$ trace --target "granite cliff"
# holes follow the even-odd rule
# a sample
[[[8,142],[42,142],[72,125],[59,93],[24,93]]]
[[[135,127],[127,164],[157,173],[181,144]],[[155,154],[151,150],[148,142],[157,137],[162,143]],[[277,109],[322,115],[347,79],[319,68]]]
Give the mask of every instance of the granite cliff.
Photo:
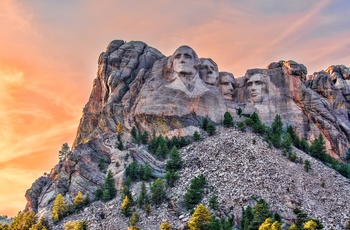
[[[142,164],[147,162],[156,176],[164,175],[164,162],[158,160],[144,148],[133,143],[130,132],[134,125],[140,132],[146,131],[170,137],[175,136],[192,136],[195,131],[199,131],[202,120],[206,117],[218,125],[222,122],[224,113],[228,110],[235,120],[241,120],[236,110],[241,110],[243,114],[258,113],[264,123],[271,124],[276,115],[280,115],[285,123],[293,126],[297,135],[311,142],[320,135],[324,136],[328,154],[341,161],[350,146],[350,69],[342,65],[329,66],[326,70],[307,75],[307,70],[304,65],[291,61],[273,62],[263,69],[247,69],[245,76],[237,78],[231,73],[219,71],[218,65],[211,58],[199,58],[194,50],[187,46],[181,46],[169,58],[143,42],[114,40],[98,58],[98,71],[89,100],[84,108],[71,154],[53,168],[49,175],[39,178],[26,193],[27,203],[26,209],[48,216],[57,193],[63,193],[66,200],[71,204],[79,191],[89,195],[93,201],[96,189],[104,184],[105,171],[110,170],[114,177],[117,189],[121,189],[125,168],[132,160]],[[187,165],[182,171],[178,186],[170,191],[169,203],[182,193],[188,176],[193,177],[198,171],[206,174],[211,184],[219,190],[224,204],[223,209],[236,208],[235,213],[237,217],[242,207],[248,204],[253,196],[259,196],[271,202],[274,209],[280,212],[285,220],[293,221],[292,206],[299,206],[334,226],[339,228],[344,225],[344,220],[349,219],[350,205],[343,198],[349,190],[349,181],[326,167],[316,166],[314,174],[301,173],[295,176],[299,166],[284,161],[278,153],[267,148],[265,144],[260,140],[258,148],[249,142],[252,137],[259,139],[250,133],[241,133],[235,130],[218,132],[223,139],[206,140],[203,146],[195,145],[185,149],[182,153]],[[124,151],[120,151],[116,146],[118,124],[124,128],[121,138],[125,146]],[[271,191],[265,180],[281,181],[280,191]],[[177,209],[174,215],[170,219],[174,222],[187,213]],[[267,164],[282,164],[270,172],[261,168]],[[313,181],[323,181],[330,185],[327,190],[315,185]],[[223,175],[215,173],[223,169],[225,160],[229,162]],[[223,150],[217,146],[219,142],[231,151]],[[110,204],[117,209],[120,205],[117,200]],[[348,212],[343,215],[336,213],[338,208]],[[99,167],[102,161],[107,170],[101,171]],[[325,201],[321,204],[318,199],[321,193]],[[256,168],[256,172],[243,170],[251,167]],[[97,224],[92,219],[90,225],[97,229]],[[333,177],[341,178],[335,182],[327,179]],[[117,216],[122,221],[118,211],[109,216]],[[232,186],[232,181],[243,186],[239,187]],[[318,190],[314,190],[307,183],[313,184]],[[145,226],[154,226],[154,223],[145,223]],[[221,151],[227,152],[226,160]],[[180,228],[181,222],[173,223]],[[255,178],[253,183],[247,177]],[[114,212],[107,208],[104,212]],[[289,187],[288,195],[284,190]],[[303,158],[311,158],[303,154]],[[124,157],[131,154],[131,158]]]

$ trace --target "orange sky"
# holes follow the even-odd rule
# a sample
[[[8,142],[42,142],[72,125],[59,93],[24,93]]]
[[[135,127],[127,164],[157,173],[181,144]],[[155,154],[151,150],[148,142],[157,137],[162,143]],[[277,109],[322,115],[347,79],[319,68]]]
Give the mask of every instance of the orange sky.
[[[292,2],[277,0],[216,0],[180,0],[176,1],[164,0],[143,1],[139,0],[125,1],[62,0],[56,1],[33,0],[29,1],[6,0],[0,2],[0,150],[0,215],[15,216],[25,205],[24,193],[38,177],[49,171],[58,161],[57,154],[62,144],[66,142],[72,144],[83,107],[88,99],[97,68],[97,58],[110,41],[116,39],[144,41],[168,56],[179,46],[185,44],[195,49],[199,57],[210,57],[218,63],[220,71],[230,71],[237,77],[244,75],[246,70],[252,68],[262,68],[274,61],[291,59],[304,64],[310,73],[324,69],[333,64],[341,64],[350,65],[350,18],[348,14],[350,7],[350,0],[296,0]]]

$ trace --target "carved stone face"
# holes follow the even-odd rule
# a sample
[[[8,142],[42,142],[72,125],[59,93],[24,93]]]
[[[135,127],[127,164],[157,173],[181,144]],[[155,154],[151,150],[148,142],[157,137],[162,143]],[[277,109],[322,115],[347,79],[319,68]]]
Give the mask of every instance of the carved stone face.
[[[263,81],[263,76],[260,74],[254,74],[247,82],[247,88],[249,92],[250,100],[255,103],[259,103],[263,101],[263,97],[266,93],[267,95],[267,85],[265,81]]]
[[[194,52],[191,48],[187,47],[181,47],[177,49],[173,55],[173,70],[179,75],[191,75],[195,74],[196,70],[194,66],[195,64],[195,57]]]
[[[200,59],[202,60],[201,65],[201,69],[203,72],[202,79],[206,84],[213,85],[213,86],[217,85],[219,78],[219,73],[217,67],[208,59]]]
[[[222,95],[224,98],[225,99],[231,101],[233,100],[234,90],[234,78],[228,74],[224,74],[226,75],[220,76],[220,80],[219,87],[221,91]]]

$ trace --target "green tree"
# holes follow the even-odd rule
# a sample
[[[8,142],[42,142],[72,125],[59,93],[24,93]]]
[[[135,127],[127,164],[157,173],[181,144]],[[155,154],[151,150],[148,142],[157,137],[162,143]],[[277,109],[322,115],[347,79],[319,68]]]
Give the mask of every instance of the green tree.
[[[179,176],[177,172],[173,171],[167,171],[164,177],[166,180],[168,186],[170,187],[174,187],[175,182],[179,179]]]
[[[147,162],[144,169],[144,173],[142,175],[142,179],[148,181],[149,181],[152,176],[152,171],[149,164]]]
[[[136,211],[135,211],[132,216],[130,220],[130,225],[133,226],[138,222],[140,217],[138,212]]]
[[[87,222],[85,221],[70,221],[64,224],[64,230],[87,230],[88,228]]]
[[[202,121],[202,126],[203,130],[207,131],[207,127],[209,123],[209,120],[206,116]]]
[[[148,142],[149,135],[147,131],[144,131],[141,137],[141,140],[142,144],[147,144]]]
[[[169,151],[167,144],[165,142],[164,140],[164,142],[160,142],[160,143],[157,148],[156,151],[156,156],[161,159],[164,159],[168,153]]]
[[[139,165],[135,162],[134,161],[128,165],[125,170],[127,178],[128,176],[130,177],[132,181],[134,181],[138,180],[139,176]]]
[[[250,229],[258,229],[258,228],[267,218],[271,218],[272,216],[271,212],[269,211],[269,207],[265,200],[261,199],[257,201],[257,203],[252,210],[253,218],[253,219],[250,225]]]
[[[58,222],[60,220],[65,216],[67,215],[68,211],[68,205],[65,203],[63,195],[60,192],[56,197],[53,205],[52,212],[52,218],[54,222]]]
[[[209,199],[209,208],[213,210],[218,210],[219,208],[218,196],[215,195],[213,196]]]
[[[143,183],[142,181],[140,194],[138,200],[138,205],[140,208],[144,206],[148,203],[148,199],[146,186],[144,182]]]
[[[287,133],[284,137],[284,138],[281,145],[282,146],[282,150],[285,155],[290,155],[292,150],[292,139],[289,133]]]
[[[311,168],[311,164],[309,160],[305,160],[304,164],[304,168],[307,173]]]
[[[216,129],[215,125],[214,125],[211,123],[210,123],[207,125],[207,129],[206,130],[210,136],[214,135],[216,131]]]
[[[183,161],[176,147],[174,146],[170,152],[169,155],[169,159],[166,164],[166,167],[165,167],[167,171],[176,171],[182,168],[183,164]]]
[[[311,155],[312,156],[319,159],[323,162],[325,162],[327,158],[326,159],[327,154],[326,150],[325,143],[323,136],[320,134],[318,138],[315,139],[312,143],[310,147],[310,151]]]
[[[9,226],[9,230],[29,230],[35,223],[35,216],[34,212],[30,211],[26,212],[19,212],[12,222]]]
[[[238,123],[237,121],[237,126],[240,131],[245,132],[246,130],[246,123],[241,121],[239,121]]]
[[[228,128],[233,126],[233,118],[229,112],[225,112],[224,116],[223,125]]]
[[[189,226],[190,230],[205,230],[211,223],[211,216],[208,209],[202,204],[199,204],[196,208],[190,219],[188,223],[188,228]]]
[[[74,208],[78,210],[82,208],[84,200],[83,193],[79,191],[78,192],[74,200],[73,204]]]
[[[191,182],[190,186],[187,190],[184,197],[184,203],[187,208],[187,209],[191,209],[201,201],[203,196],[203,189],[206,183],[206,180],[204,176],[202,175],[193,178]]]
[[[120,140],[117,146],[117,148],[121,151],[123,151],[124,147],[122,140]]]
[[[156,205],[159,205],[165,200],[166,196],[165,188],[163,180],[159,178],[157,178],[154,182],[151,187],[152,197],[152,203]]]
[[[197,141],[201,140],[201,136],[198,131],[195,131],[193,135],[194,141]]]
[[[293,126],[289,125],[288,124],[286,132],[289,133],[290,136],[292,140],[293,145],[298,148],[301,148],[300,143],[301,145],[300,141],[301,142],[300,138],[297,136],[294,130]]]
[[[250,230],[250,228],[249,228],[252,222],[254,217],[252,212],[252,208],[249,206],[243,211],[243,215],[241,223],[241,229],[244,230]]]
[[[116,191],[117,192],[115,187],[113,175],[112,175],[111,171],[108,171],[108,173],[105,179],[104,185],[103,188],[103,194],[102,198],[105,202],[106,201],[113,199],[116,195]]]
[[[302,138],[300,142],[300,149],[305,152],[308,153],[310,151],[310,147],[306,139],[304,138]]]
[[[59,161],[64,161],[64,160],[68,155],[69,154],[71,153],[69,145],[66,143],[64,143],[61,148],[61,150],[60,150],[58,155]]]
[[[136,140],[137,138],[137,134],[138,132],[135,126],[133,126],[130,133],[132,137]]]
[[[172,230],[172,229],[171,225],[167,222],[163,222],[160,226],[159,230]]]

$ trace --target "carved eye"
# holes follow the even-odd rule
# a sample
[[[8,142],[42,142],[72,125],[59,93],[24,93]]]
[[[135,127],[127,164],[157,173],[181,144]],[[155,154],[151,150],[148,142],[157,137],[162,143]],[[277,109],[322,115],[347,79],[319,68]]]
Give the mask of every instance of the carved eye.
[[[258,85],[262,85],[264,83],[261,81],[256,81],[255,84]]]
[[[252,85],[252,82],[248,82],[247,85],[249,87],[253,86]]]
[[[181,58],[181,54],[180,53],[175,55],[175,59],[180,59]]]
[[[192,59],[192,56],[189,54],[184,54],[184,57],[188,59]]]
[[[212,66],[210,66],[211,70],[214,71],[215,71],[215,68]]]

